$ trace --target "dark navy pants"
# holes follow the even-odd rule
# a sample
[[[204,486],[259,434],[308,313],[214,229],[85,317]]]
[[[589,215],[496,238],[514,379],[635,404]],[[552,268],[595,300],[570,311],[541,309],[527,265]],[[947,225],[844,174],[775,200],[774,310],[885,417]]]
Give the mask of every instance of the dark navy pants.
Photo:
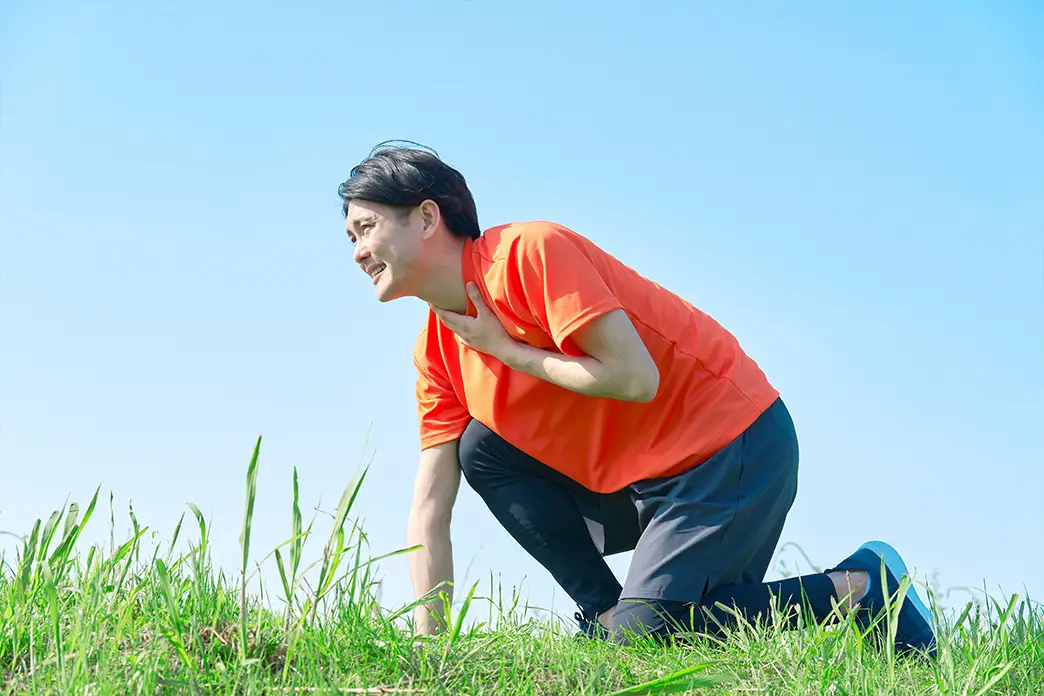
[[[763,581],[797,489],[798,443],[792,419],[781,399],[776,401],[736,440],[702,464],[675,476],[638,481],[613,494],[597,494],[522,452],[481,423],[472,420],[459,442],[460,463],[466,480],[512,537],[553,576],[589,620],[616,606],[612,616],[613,636],[624,642],[629,632],[663,637],[681,630],[713,634],[736,621],[734,615],[717,607],[719,603],[736,610],[750,620],[767,616],[773,597],[781,608],[800,606],[807,617],[822,621],[829,616],[835,596],[832,580],[819,574],[767,583]],[[621,586],[603,556],[634,550],[626,580]]]

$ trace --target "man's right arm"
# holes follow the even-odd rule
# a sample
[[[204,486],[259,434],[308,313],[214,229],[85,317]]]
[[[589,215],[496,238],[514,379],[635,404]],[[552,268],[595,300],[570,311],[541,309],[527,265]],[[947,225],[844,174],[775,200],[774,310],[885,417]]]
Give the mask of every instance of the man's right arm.
[[[422,450],[415,481],[413,499],[407,525],[407,544],[423,546],[408,555],[415,596],[421,597],[439,585],[452,601],[452,586],[442,584],[453,581],[453,563],[450,533],[451,513],[459,489],[460,471],[456,440]],[[429,635],[445,628],[444,606],[440,598],[429,604],[417,607],[414,615],[417,634]]]

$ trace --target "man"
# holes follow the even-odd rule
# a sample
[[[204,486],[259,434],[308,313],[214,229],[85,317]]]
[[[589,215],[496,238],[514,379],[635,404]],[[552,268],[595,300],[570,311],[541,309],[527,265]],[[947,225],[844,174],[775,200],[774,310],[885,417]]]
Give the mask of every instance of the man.
[[[417,596],[453,579],[450,521],[461,473],[512,537],[545,568],[580,607],[576,619],[585,634],[625,642],[638,635],[664,638],[678,631],[713,632],[735,620],[716,603],[735,608],[750,620],[769,617],[771,603],[821,622],[838,612],[857,611],[857,623],[866,628],[896,594],[907,567],[888,545],[870,541],[828,572],[764,583],[764,576],[796,493],[799,448],[792,420],[777,391],[729,332],[686,301],[633,271],[584,237],[558,224],[534,221],[480,230],[474,201],[463,176],[422,147],[378,147],[339,188],[355,261],[371,279],[379,302],[417,296],[431,307],[414,349],[421,450],[408,526],[408,543],[424,546],[409,559]],[[931,615],[912,587],[906,591],[896,634],[899,649],[935,652]],[[437,632],[444,621],[438,602],[415,612],[417,632]],[[604,561],[605,555],[633,549],[633,559],[622,588]]]

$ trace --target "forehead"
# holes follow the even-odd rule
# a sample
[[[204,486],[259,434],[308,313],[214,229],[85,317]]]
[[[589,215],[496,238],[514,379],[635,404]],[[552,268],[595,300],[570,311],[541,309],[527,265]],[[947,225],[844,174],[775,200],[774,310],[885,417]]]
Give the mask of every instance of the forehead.
[[[348,202],[348,212],[346,216],[346,224],[350,227],[367,222],[385,220],[398,220],[401,216],[399,211],[391,206],[386,206],[382,203],[377,203],[367,200],[353,200]]]
[[[381,219],[386,216],[385,206],[365,201],[353,200],[350,201],[346,216],[346,225],[350,228],[364,222]]]

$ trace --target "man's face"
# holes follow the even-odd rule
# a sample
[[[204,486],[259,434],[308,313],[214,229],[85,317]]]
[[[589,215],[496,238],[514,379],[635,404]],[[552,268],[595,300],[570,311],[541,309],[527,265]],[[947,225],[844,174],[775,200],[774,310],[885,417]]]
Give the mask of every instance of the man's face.
[[[377,300],[384,302],[414,294],[417,277],[416,271],[422,242],[423,222],[419,209],[408,211],[366,201],[352,200],[347,211],[346,230],[355,248],[353,259],[371,279],[376,290]]]

